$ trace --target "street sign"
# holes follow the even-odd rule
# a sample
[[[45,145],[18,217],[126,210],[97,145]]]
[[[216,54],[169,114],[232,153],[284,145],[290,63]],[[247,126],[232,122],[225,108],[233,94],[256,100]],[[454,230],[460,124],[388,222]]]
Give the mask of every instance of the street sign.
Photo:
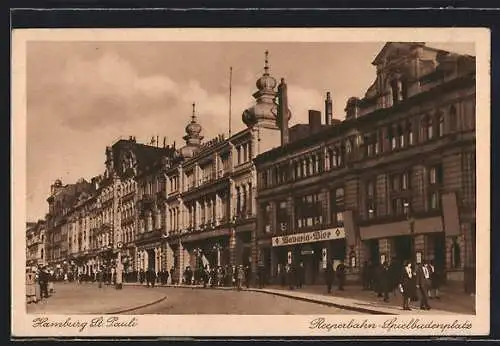
[[[301,255],[312,255],[314,254],[314,250],[302,250],[301,253]]]

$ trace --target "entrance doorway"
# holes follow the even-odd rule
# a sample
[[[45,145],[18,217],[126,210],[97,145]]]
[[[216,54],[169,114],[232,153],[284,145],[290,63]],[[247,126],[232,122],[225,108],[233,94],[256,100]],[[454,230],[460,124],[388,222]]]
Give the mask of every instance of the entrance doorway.
[[[440,271],[438,272],[443,272],[443,271],[445,267],[446,258],[445,257],[446,253],[445,234],[444,232],[441,232],[431,235],[432,239],[434,254],[434,266]]]
[[[369,253],[369,255],[368,260],[372,263],[370,264],[375,265],[379,264],[380,260],[379,242],[378,239],[369,239],[371,240],[367,240],[367,246]]]
[[[155,270],[155,263],[156,259],[155,258],[155,253],[153,249],[149,249],[147,250],[148,256],[148,261],[146,270],[152,269]]]
[[[413,261],[414,257],[413,250],[413,241],[412,237],[408,236],[399,236],[393,238],[393,242],[395,255],[396,259],[400,262],[409,261]]]

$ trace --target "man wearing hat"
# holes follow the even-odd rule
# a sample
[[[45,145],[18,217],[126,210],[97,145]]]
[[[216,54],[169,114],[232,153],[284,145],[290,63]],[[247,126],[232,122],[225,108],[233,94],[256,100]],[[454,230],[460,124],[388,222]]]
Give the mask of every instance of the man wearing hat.
[[[48,284],[49,280],[48,267],[43,265],[42,269],[39,274],[39,282],[41,293],[41,298],[47,298],[49,297],[48,290]]]

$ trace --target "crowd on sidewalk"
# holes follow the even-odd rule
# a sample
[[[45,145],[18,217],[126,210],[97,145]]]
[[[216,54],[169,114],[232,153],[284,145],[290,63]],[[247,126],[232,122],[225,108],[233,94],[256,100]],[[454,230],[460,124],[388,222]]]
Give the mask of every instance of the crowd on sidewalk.
[[[181,275],[177,275],[174,268],[169,271],[164,270],[157,273],[151,268],[146,271],[140,270],[138,275],[139,283],[146,284],[146,287],[153,287],[158,284],[163,285],[167,284],[178,285],[203,285],[203,287],[234,287],[240,290],[243,286],[250,287],[251,277],[251,271],[249,265],[229,266],[215,266],[211,268],[207,265],[196,268],[193,270],[191,266],[187,266]]]
[[[442,281],[442,273],[437,269],[432,261],[428,262],[427,261],[417,264],[407,261],[400,263],[394,258],[392,262],[384,261],[382,264],[374,265],[368,262],[364,263],[361,280],[362,279],[363,290],[374,291],[384,302],[388,302],[391,295],[401,300],[403,310],[410,310],[410,302],[420,302],[420,309],[427,310],[431,309],[429,300],[436,299],[440,299],[440,288]],[[327,293],[331,295],[333,286],[336,285],[339,291],[344,291],[346,286],[346,266],[342,260],[336,267],[333,262],[327,265],[324,272]],[[305,279],[305,272],[302,262],[297,267],[287,263],[279,276],[280,282],[283,288],[287,287],[291,290],[300,288],[304,285]]]

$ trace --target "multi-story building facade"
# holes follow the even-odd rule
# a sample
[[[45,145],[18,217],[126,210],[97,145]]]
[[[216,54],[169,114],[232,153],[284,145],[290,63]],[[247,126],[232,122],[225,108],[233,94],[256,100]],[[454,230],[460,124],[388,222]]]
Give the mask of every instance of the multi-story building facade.
[[[160,229],[159,222],[162,220],[157,218],[164,208],[159,204],[153,203],[159,208],[153,208],[147,202],[155,202],[153,195],[153,188],[157,188],[155,184],[162,180],[147,180],[152,172],[156,172],[157,162],[163,158],[167,158],[173,155],[174,149],[169,146],[149,145],[137,143],[134,137],[127,139],[120,139],[112,147],[108,147],[106,151],[106,172],[99,188],[100,194],[100,212],[102,219],[100,234],[100,244],[103,249],[102,257],[110,261],[121,260],[124,264],[125,273],[132,273],[138,270],[137,255],[137,246],[142,247],[141,242],[146,229]],[[152,218],[152,212],[157,213],[154,220]]]
[[[47,244],[46,249],[47,263],[61,270],[66,270],[69,265],[68,259],[71,251],[70,245],[72,245],[70,238],[73,234],[72,228],[73,226],[73,207],[82,193],[88,193],[91,189],[91,184],[82,179],[74,184],[63,185],[61,180],[57,179],[51,187],[51,194],[47,200],[49,204],[49,212],[46,216],[46,238]]]
[[[176,269],[176,275],[180,275],[187,265],[196,268],[203,265],[237,265],[242,264],[255,266],[255,245],[256,210],[255,201],[257,183],[253,158],[257,155],[278,146],[280,142],[280,124],[277,105],[275,101],[277,81],[270,75],[266,51],[266,59],[264,73],[256,83],[258,90],[253,94],[257,104],[243,112],[242,119],[247,128],[227,138],[223,135],[202,143],[202,128],[197,119],[194,103],[191,122],[186,126],[185,145],[165,168],[166,182],[165,186],[166,218],[164,238],[161,248],[164,254],[165,265]]]
[[[345,260],[350,278],[357,278],[366,261],[378,263],[388,260],[400,262],[406,260],[432,260],[438,268],[445,272],[448,282],[465,282],[468,290],[473,290],[475,273],[475,58],[436,50],[419,43],[387,43],[373,62],[377,69],[377,77],[362,99],[351,98],[347,101],[345,121],[311,133],[308,137],[294,141],[260,155],[255,159],[258,175],[258,234],[259,260],[264,263],[273,278],[286,263],[305,263],[307,282],[321,282],[326,263],[335,260]]]
[[[39,220],[36,222],[27,222],[26,241],[26,267],[42,265],[46,263],[45,234],[46,226],[44,220]]]

